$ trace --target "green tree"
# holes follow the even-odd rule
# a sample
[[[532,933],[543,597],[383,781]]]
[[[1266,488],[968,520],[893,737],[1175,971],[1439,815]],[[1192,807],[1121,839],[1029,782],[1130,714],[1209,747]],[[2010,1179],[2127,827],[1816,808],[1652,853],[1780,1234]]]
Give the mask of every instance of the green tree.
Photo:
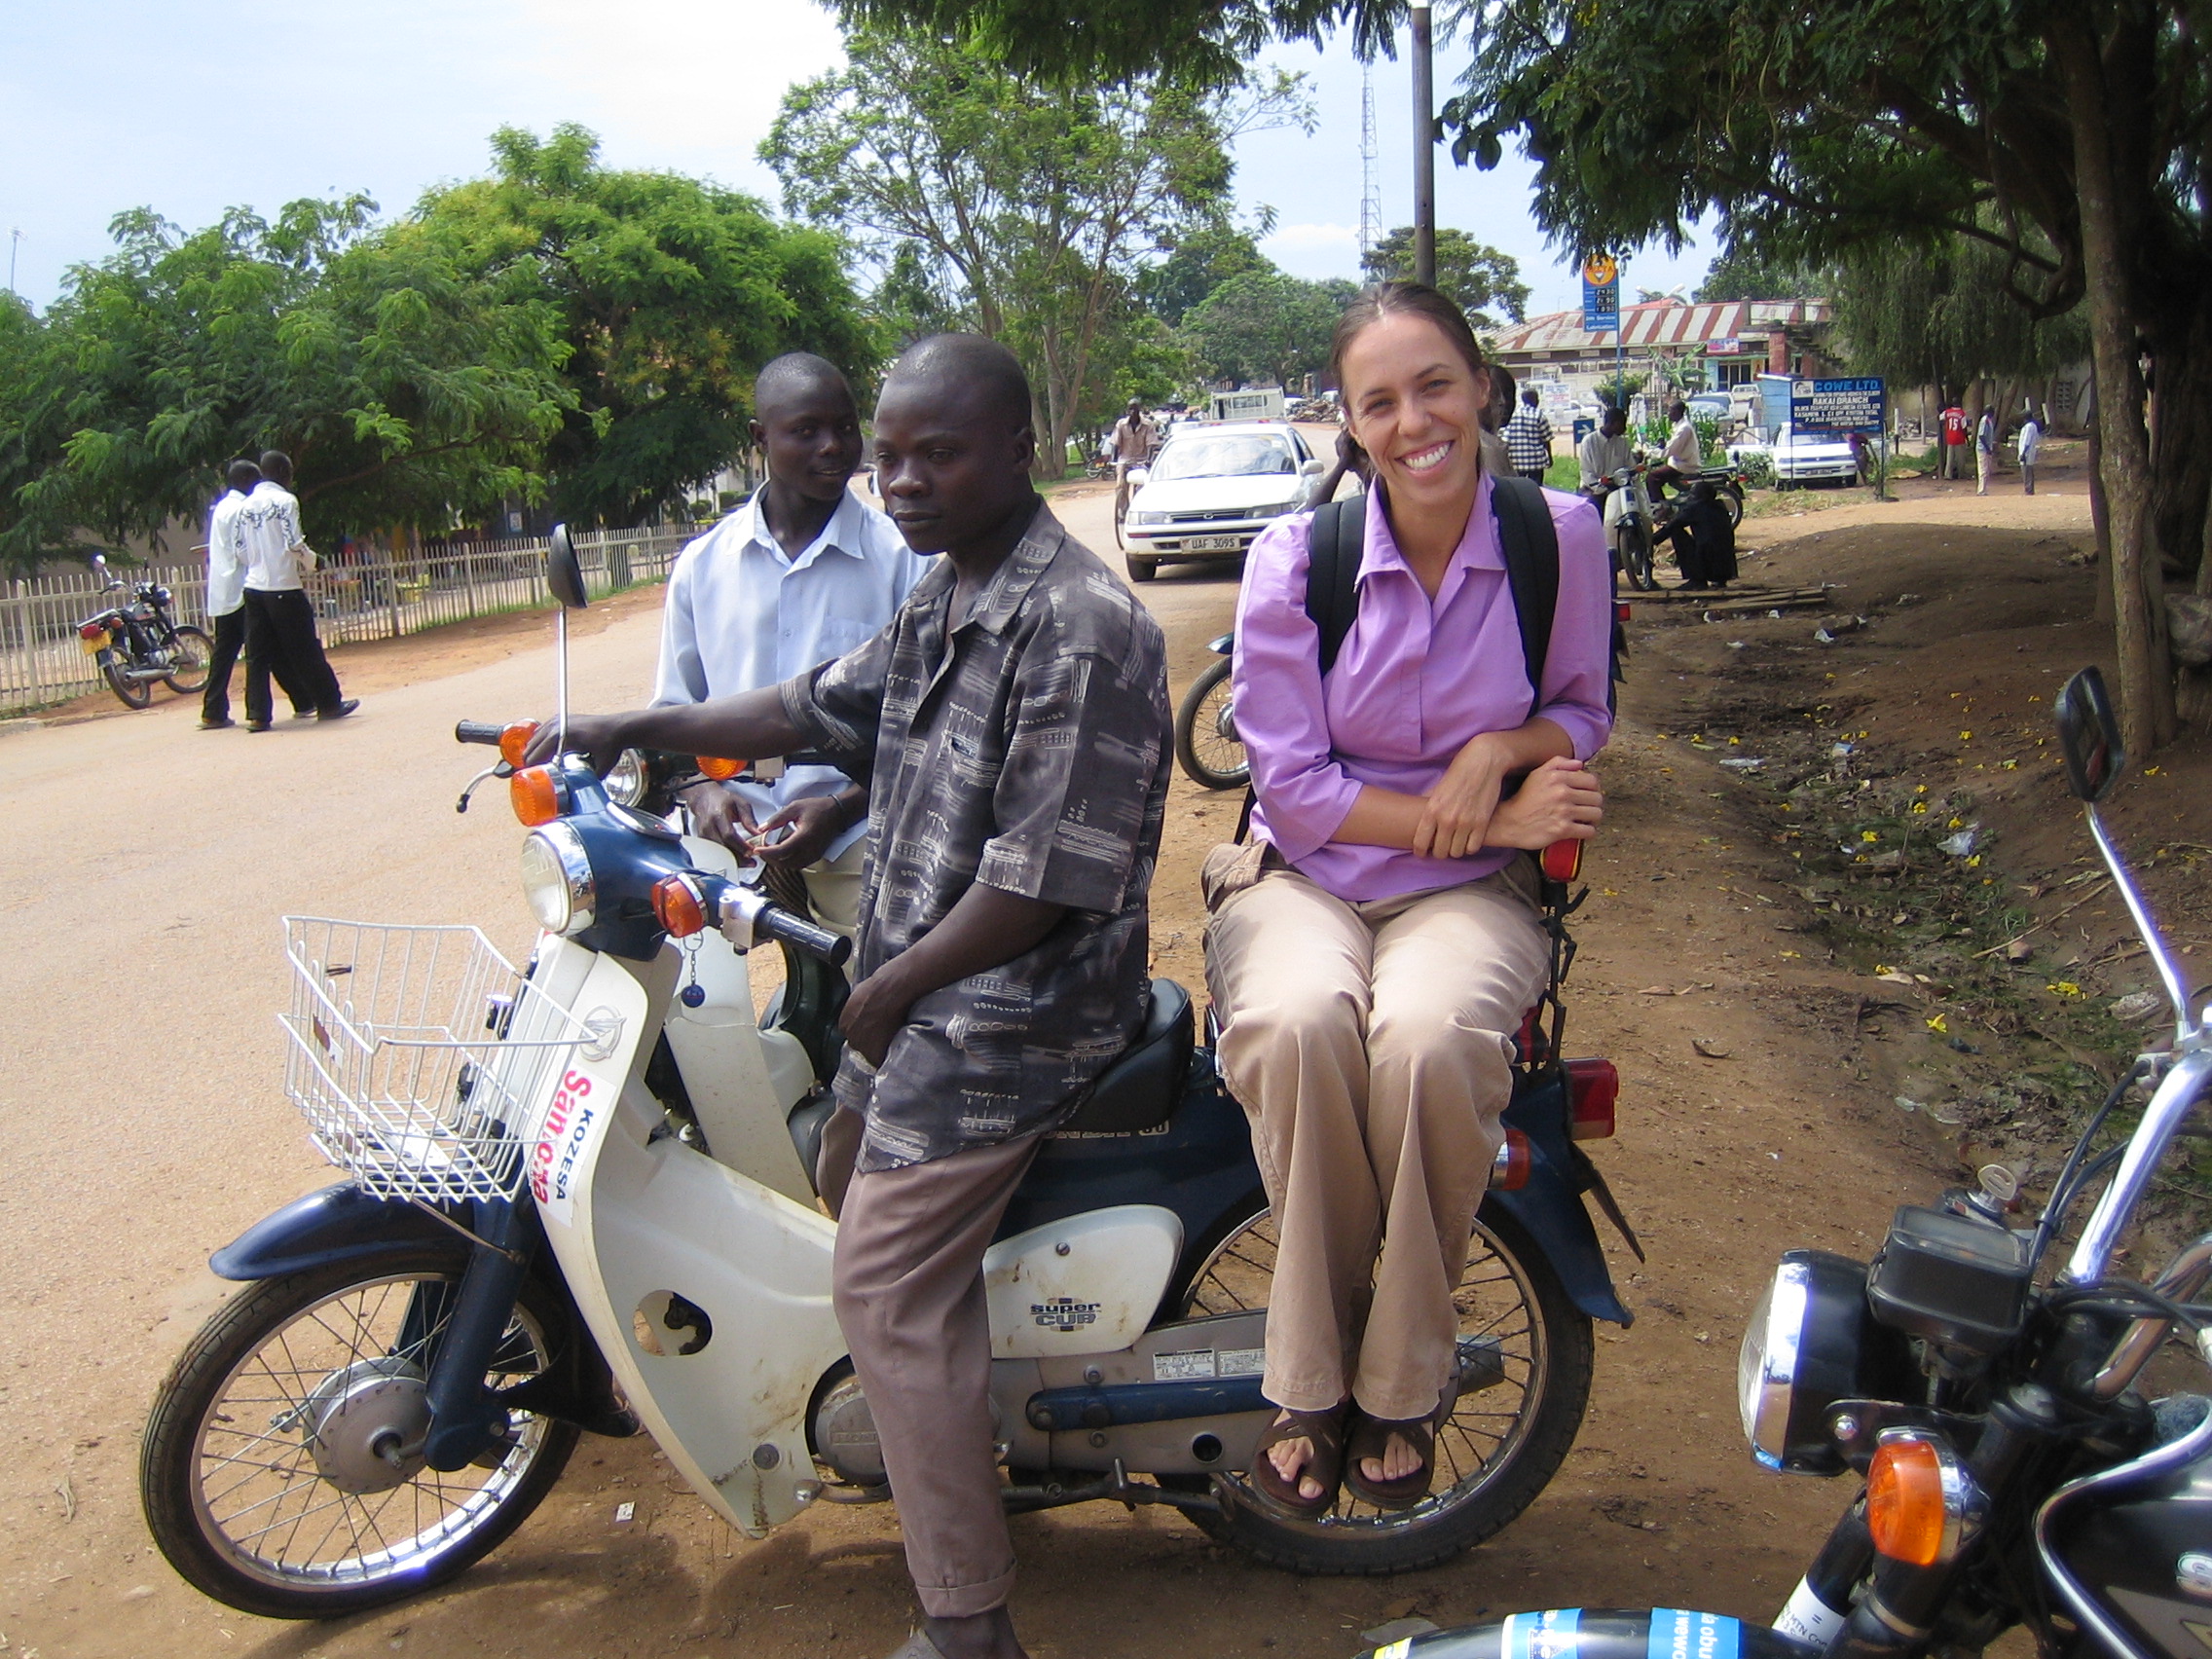
[[[1229,279],[1250,273],[1273,271],[1274,267],[1260,253],[1253,234],[1230,223],[1203,224],[1175,241],[1164,259],[1145,269],[1137,279],[1137,292],[1150,310],[1168,324],[1180,324],[1189,312]]]
[[[1827,273],[1817,266],[1794,260],[1771,258],[1754,247],[1730,242],[1713,263],[1694,296],[1698,303],[1827,297],[1832,282]]]
[[[791,89],[760,154],[776,172],[793,210],[851,234],[883,253],[910,241],[954,276],[977,327],[1014,349],[1033,379],[1041,465],[1054,464],[1095,388],[1103,330],[1127,314],[1141,266],[1162,248],[1224,219],[1233,166],[1229,145],[1238,132],[1287,121],[1309,121],[1295,77],[1278,76],[1239,95],[1139,76],[1104,86],[1051,88],[1014,75],[968,50],[920,33],[863,30],[848,37],[846,68]]]
[[[713,475],[746,446],[752,379],[766,360],[791,350],[816,350],[864,384],[878,366],[880,339],[849,278],[846,249],[827,230],[780,225],[750,196],[675,174],[610,169],[600,165],[597,137],[579,126],[564,123],[546,140],[511,127],[493,135],[495,175],[430,193],[416,211],[424,236],[465,271],[497,282],[515,302],[550,304],[571,350],[566,371],[575,401],[545,452],[556,506],[571,520],[626,526],[683,497],[686,486]]]
[[[884,276],[870,298],[870,306],[885,330],[892,349],[900,350],[932,334],[964,330],[973,325],[941,271],[935,268],[918,242],[898,243]]]
[[[1493,306],[1506,321],[1522,322],[1530,289],[1520,280],[1517,261],[1499,250],[1477,242],[1463,230],[1439,226],[1435,236],[1436,287],[1456,301],[1477,330],[1495,330],[1501,322],[1490,313]],[[1396,228],[1364,255],[1363,267],[1374,280],[1412,279],[1416,267],[1413,227]]]
[[[1271,270],[1235,276],[1217,288],[1186,316],[1182,333],[1198,367],[1209,379],[1288,386],[1300,376],[1322,371],[1337,319],[1357,289],[1348,280],[1309,281]]]
[[[0,356],[13,357],[0,398],[0,559],[20,570],[78,547],[84,532],[109,539],[157,532],[173,518],[198,521],[223,461],[273,446],[292,452],[318,535],[402,522],[445,527],[463,514],[540,488],[535,458],[572,399],[559,372],[566,350],[545,308],[500,295],[409,235],[372,231],[373,202],[359,198],[290,203],[273,224],[240,210],[189,237],[146,209],[116,220],[117,254],[72,272],[63,296],[42,321],[0,327]]]

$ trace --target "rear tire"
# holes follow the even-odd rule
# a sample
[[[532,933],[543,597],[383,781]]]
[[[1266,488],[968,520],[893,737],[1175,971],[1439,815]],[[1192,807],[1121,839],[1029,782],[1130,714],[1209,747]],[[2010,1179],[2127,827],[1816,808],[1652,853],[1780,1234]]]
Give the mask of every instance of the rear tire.
[[[1732,529],[1741,525],[1744,511],[1744,497],[1740,486],[1730,484],[1719,491],[1718,498]]]
[[[1653,572],[1651,536],[1648,526],[1623,526],[1617,533],[1617,546],[1621,571],[1633,591],[1653,591],[1659,586]]]
[[[330,1618],[398,1602],[456,1576],[508,1537],[556,1483],[581,1432],[571,1424],[518,1412],[510,1447],[497,1464],[442,1474],[421,1466],[381,1490],[342,1489],[322,1471],[325,1456],[349,1469],[376,1468],[337,1428],[350,1394],[416,1389],[441,1323],[410,1340],[424,1285],[457,1282],[450,1256],[417,1251],[259,1281],[229,1302],[200,1332],[162,1384],[142,1442],[139,1491],[149,1530],[172,1567],[204,1594],[241,1611],[273,1618]],[[544,1368],[575,1335],[552,1294],[527,1279],[492,1382],[514,1382]]]
[[[198,695],[206,685],[213,649],[211,639],[197,626],[181,626],[176,628],[170,645],[172,671],[164,677],[165,682],[171,690],[181,695]]]
[[[1281,1520],[1244,1500],[1240,1476],[1214,1477],[1230,1491],[1220,1513],[1185,1512],[1210,1536],[1260,1561],[1306,1575],[1387,1575],[1440,1565],[1483,1541],[1515,1519],[1554,1476],[1580,1428],[1595,1365],[1592,1321],[1570,1299],[1547,1260],[1502,1205],[1487,1201],[1477,1220],[1467,1273],[1454,1299],[1460,1310],[1462,1354],[1478,1339],[1490,1345],[1501,1377],[1493,1386],[1461,1395],[1436,1440],[1439,1489],[1408,1511],[1382,1512],[1341,1491],[1332,1513],[1316,1521]],[[1265,1306],[1274,1259],[1272,1218],[1264,1211],[1225,1240],[1199,1274],[1189,1299],[1191,1314]]]
[[[1207,666],[1191,685],[1177,711],[1174,729],[1176,756],[1186,774],[1206,790],[1223,791],[1244,788],[1250,781],[1249,759],[1235,730],[1229,695],[1233,660],[1223,656]]]
[[[119,649],[111,646],[100,654],[99,665],[109,687],[127,708],[138,711],[149,706],[152,696],[150,682],[137,678],[129,672],[130,665],[127,656]]]

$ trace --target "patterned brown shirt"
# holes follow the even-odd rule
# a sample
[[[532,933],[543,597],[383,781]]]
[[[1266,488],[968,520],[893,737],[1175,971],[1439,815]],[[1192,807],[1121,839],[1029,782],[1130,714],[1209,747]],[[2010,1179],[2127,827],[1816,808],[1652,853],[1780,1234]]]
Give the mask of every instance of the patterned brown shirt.
[[[857,982],[937,926],[974,882],[1068,907],[1059,924],[1029,953],[920,998],[874,1073],[849,1050],[834,1084],[839,1102],[866,1115],[860,1170],[895,1168],[1053,1127],[1141,1026],[1148,989],[1147,896],[1160,842],[1170,759],[1163,635],[1129,591],[1041,504],[1026,534],[947,633],[956,571],[937,560],[888,627],[856,651],[783,683],[783,707],[811,742],[870,787],[871,828],[854,969]]]

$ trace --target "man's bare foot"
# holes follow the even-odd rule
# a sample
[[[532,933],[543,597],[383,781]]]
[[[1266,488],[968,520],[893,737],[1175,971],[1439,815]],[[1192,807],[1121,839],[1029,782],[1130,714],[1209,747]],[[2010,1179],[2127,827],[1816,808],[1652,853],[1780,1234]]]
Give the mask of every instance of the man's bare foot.
[[[954,1618],[926,1617],[923,1628],[928,1641],[946,1659],[1029,1659],[1015,1636],[1010,1612],[1003,1606],[983,1613]]]

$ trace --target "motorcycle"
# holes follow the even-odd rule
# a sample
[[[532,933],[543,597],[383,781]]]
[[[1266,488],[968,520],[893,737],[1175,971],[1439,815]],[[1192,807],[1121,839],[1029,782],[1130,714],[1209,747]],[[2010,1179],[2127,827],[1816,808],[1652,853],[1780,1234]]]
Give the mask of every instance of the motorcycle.
[[[1617,576],[1625,576],[1632,591],[1654,591],[1659,585],[1654,571],[1654,507],[1645,485],[1646,465],[1640,463],[1614,471],[1607,481],[1609,488],[1602,503],[1602,517]]]
[[[1246,788],[1250,782],[1249,760],[1235,723],[1231,680],[1235,635],[1227,633],[1208,642],[1207,649],[1217,658],[1198,674],[1176,709],[1174,723],[1175,754],[1185,773],[1203,788],[1219,791]]]
[[[118,699],[130,709],[143,709],[151,703],[153,682],[162,681],[180,695],[196,695],[205,688],[213,643],[202,628],[174,623],[170,613],[171,591],[165,585],[141,582],[133,585],[129,603],[117,603],[75,625],[85,654],[96,658],[101,674]],[[105,578],[105,594],[123,593],[127,584],[109,572],[104,554],[92,555],[93,573]]]
[[[2172,1042],[2136,1059],[2089,1121],[2033,1226],[2011,1226],[2018,1182],[1999,1165],[1982,1170],[1978,1190],[1900,1208],[1871,1264],[1814,1249],[1788,1251],[1752,1314],[1738,1365],[1741,1422],[1757,1461],[1780,1472],[1859,1476],[1862,1486],[1770,1629],[1693,1609],[1553,1609],[1400,1641],[1375,1650],[1375,1659],[1909,1659],[1978,1654],[2013,1627],[2027,1626],[2042,1655],[2199,1659],[2212,1643],[2212,1400],[2197,1392],[2147,1398],[2150,1362],[2172,1345],[2193,1377],[2212,1361],[2212,1307],[2197,1299],[2212,1272],[2212,1234],[2185,1246],[2150,1283],[2122,1274],[2120,1244],[2177,1138],[2206,1132],[2188,1121],[2212,1095],[2212,993],[2193,992],[2097,809],[2125,765],[2119,729],[2094,668],[2073,677],[2055,705],[2071,791],[2084,802],[2089,830],[2172,1003]],[[2098,1135],[2138,1084],[2151,1090],[2138,1122],[2120,1144],[2095,1152]],[[2102,1178],[2107,1181],[2062,1266],[2054,1252],[2073,1211]]]
[[[173,1567],[214,1600],[268,1617],[332,1617],[394,1602],[453,1577],[501,1542],[552,1489],[580,1436],[647,1433],[712,1510],[754,1538],[821,1502],[869,1504],[891,1497],[873,1425],[830,1303],[834,1225],[818,1207],[812,1174],[831,1099],[847,941],[769,901],[730,852],[653,816],[682,773],[734,776],[739,762],[631,753],[602,780],[576,756],[523,768],[534,724],[461,724],[456,737],[502,750],[469,789],[502,777],[524,828],[523,889],[542,932],[529,965],[517,972],[471,927],[399,927],[290,917],[287,1088],[322,1153],[349,1177],[276,1211],[212,1256],[213,1272],[244,1286],[191,1342],[159,1389],[141,1446],[141,1497],[149,1529]],[[984,1262],[1006,1504],[1020,1511],[1096,1500],[1173,1507],[1226,1545],[1298,1572],[1388,1573],[1444,1561],[1508,1524],[1552,1477],[1578,1430],[1592,1375],[1594,1317],[1625,1323],[1583,1195],[1628,1231],[1581,1143],[1612,1134],[1619,1078],[1604,1059],[1560,1059],[1577,842],[1544,855],[1552,980],[1524,1024],[1505,1146],[1468,1245],[1454,1414],[1439,1432],[1439,1489],[1415,1508],[1387,1513],[1346,1496],[1320,1519],[1289,1521],[1256,1504],[1242,1477],[1272,1410],[1259,1392],[1275,1237],[1241,1110],[1225,1090],[1180,986],[1156,978],[1144,1030],[1037,1156]],[[566,609],[585,602],[566,530],[554,531],[549,572],[557,612],[558,719],[566,719]],[[786,983],[756,1014],[745,953],[772,942],[785,952]]]

